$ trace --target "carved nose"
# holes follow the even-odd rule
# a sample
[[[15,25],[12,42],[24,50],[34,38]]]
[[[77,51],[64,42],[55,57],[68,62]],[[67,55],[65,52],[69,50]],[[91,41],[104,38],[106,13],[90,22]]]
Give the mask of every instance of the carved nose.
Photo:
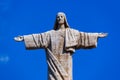
[[[59,18],[59,22],[61,19],[62,18]]]

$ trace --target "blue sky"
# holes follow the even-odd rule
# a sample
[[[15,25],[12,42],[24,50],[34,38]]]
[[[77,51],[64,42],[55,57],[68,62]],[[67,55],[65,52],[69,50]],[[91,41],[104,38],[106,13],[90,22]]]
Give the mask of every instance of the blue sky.
[[[78,31],[91,32],[105,32],[109,33],[108,37],[99,39],[98,43],[98,47],[93,49],[88,50],[80,49],[82,50],[77,50],[73,56],[73,80],[120,80],[120,47],[119,49],[120,41],[119,34],[120,28],[119,30],[120,24],[120,4],[119,0],[75,0],[41,0],[0,0],[0,80],[47,80],[47,66],[45,53],[43,49],[33,50],[26,50],[24,46],[24,43],[20,42],[16,42],[12,39],[16,36],[20,35],[24,35],[34,33],[41,33],[52,29],[54,24],[56,14],[60,11],[61,12],[65,12],[68,20],[68,22],[71,27],[72,28],[80,30]]]

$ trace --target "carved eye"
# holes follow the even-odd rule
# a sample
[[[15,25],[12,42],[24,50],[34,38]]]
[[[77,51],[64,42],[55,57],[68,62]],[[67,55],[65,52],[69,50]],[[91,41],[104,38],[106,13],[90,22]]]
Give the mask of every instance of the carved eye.
[[[60,17],[63,18],[63,16]]]

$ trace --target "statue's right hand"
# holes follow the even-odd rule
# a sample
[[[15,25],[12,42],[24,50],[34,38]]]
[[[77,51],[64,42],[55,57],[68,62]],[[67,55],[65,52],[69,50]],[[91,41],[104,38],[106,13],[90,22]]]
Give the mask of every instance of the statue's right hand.
[[[17,36],[19,37],[14,37],[14,40],[17,41],[24,41],[24,36]]]

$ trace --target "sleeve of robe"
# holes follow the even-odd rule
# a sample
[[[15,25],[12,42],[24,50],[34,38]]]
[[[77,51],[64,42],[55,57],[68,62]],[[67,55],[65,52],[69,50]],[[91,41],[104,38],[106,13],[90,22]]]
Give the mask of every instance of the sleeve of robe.
[[[49,38],[49,32],[44,32],[46,33],[36,34],[26,35],[24,36],[24,40],[26,48],[27,49],[33,49],[44,48],[48,47],[49,43],[50,38],[49,40],[50,36]]]
[[[79,35],[77,41],[78,39],[77,43],[78,42],[76,49],[77,47],[77,49],[82,48],[86,49],[93,48],[97,47],[98,37],[98,33],[91,33],[79,32]]]

